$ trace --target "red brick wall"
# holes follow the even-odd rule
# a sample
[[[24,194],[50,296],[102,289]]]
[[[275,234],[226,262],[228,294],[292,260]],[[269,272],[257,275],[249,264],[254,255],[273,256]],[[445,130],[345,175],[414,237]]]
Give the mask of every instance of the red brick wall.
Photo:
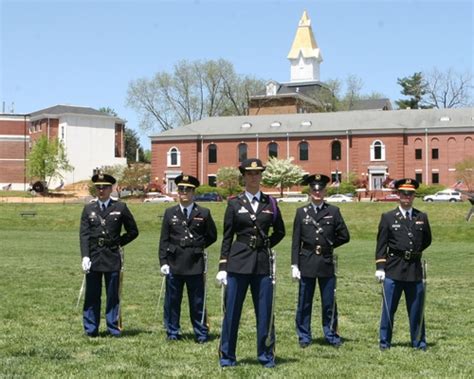
[[[29,123],[27,120],[26,122],[22,119],[17,119],[19,120],[0,120],[0,135],[24,135],[25,133],[25,126],[26,124],[26,128],[28,127]]]
[[[455,164],[474,152],[474,134],[453,133],[448,135],[442,134],[429,134],[428,176],[426,171],[425,134],[414,134],[405,136],[401,134],[375,135],[355,135],[348,137],[344,135],[321,137],[309,137],[305,138],[291,137],[288,144],[286,138],[259,138],[258,143],[259,157],[266,163],[268,155],[268,143],[275,142],[279,145],[278,158],[286,158],[288,154],[296,159],[292,162],[299,165],[306,171],[312,173],[318,172],[328,175],[337,170],[341,173],[346,174],[348,170],[355,173],[358,177],[363,178],[362,173],[367,174],[369,166],[386,166],[391,178],[414,177],[417,170],[422,170],[424,183],[431,184],[431,174],[433,169],[437,169],[439,173],[440,183],[449,186],[455,182],[455,172],[449,170],[454,168]],[[163,178],[165,170],[180,170],[198,177],[205,185],[208,174],[216,174],[219,168],[227,166],[238,167],[238,146],[242,141],[248,145],[248,157],[255,157],[257,153],[257,138],[232,140],[214,140],[206,139],[202,142],[203,146],[203,173],[199,172],[201,165],[201,140],[167,142],[152,141],[152,177]],[[385,160],[371,161],[370,152],[372,143],[377,140],[381,141],[385,147]],[[167,167],[167,153],[171,147],[177,147],[181,153],[181,166],[171,168]],[[309,144],[309,161],[299,161],[299,143],[304,140]],[[336,138],[341,144],[341,158],[338,162],[331,159],[331,145]],[[215,143],[217,147],[217,163],[208,164],[208,147],[211,143]],[[415,160],[415,148],[423,148],[423,161]],[[439,159],[432,161],[430,150],[436,146],[439,150]],[[347,154],[347,146],[349,142],[349,158]],[[289,143],[289,152],[286,151]]]

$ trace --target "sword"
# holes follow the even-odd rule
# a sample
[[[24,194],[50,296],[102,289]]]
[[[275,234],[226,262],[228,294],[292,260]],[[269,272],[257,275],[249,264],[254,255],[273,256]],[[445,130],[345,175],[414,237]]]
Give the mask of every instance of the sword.
[[[426,260],[423,260],[422,267],[422,274],[423,294],[423,298],[422,302],[421,313],[420,322],[417,329],[417,330],[416,340],[417,346],[421,339],[422,329],[424,321],[424,316],[426,299],[427,289],[427,264]]]
[[[393,330],[393,328],[392,323],[390,318],[390,314],[386,298],[384,287],[384,281],[381,281],[382,295],[382,304],[385,308],[389,322],[390,329]]]
[[[78,307],[81,299],[84,293],[86,281],[86,273],[84,273],[83,276],[83,278],[79,293],[75,309],[77,310]]]
[[[270,318],[267,335],[265,342],[266,347],[270,346],[272,342],[271,333],[273,329],[274,319],[275,300],[276,294],[276,256],[275,251],[269,248],[268,250],[269,254],[270,273],[270,277],[272,281],[272,300]]]
[[[335,278],[334,289],[334,293],[333,300],[331,317],[330,326],[330,330],[334,332],[334,328],[333,330],[335,318],[336,304],[337,281],[337,276],[338,264],[337,266],[338,260],[338,256],[335,254],[333,254],[334,270]]]
[[[204,295],[202,312],[201,325],[204,325],[204,323],[206,312],[206,307],[207,287],[207,278],[208,260],[208,256],[206,251],[203,252],[204,260],[204,271],[203,275],[204,287]]]
[[[156,309],[155,313],[155,317],[157,317],[159,310],[160,305],[162,296],[164,290],[166,278],[166,274],[165,276],[163,276],[160,290],[158,300]]]
[[[119,302],[118,323],[118,327],[121,332],[123,330],[122,317],[122,291],[123,287],[124,267],[124,250],[120,245],[119,247],[119,251],[121,262],[121,268],[119,276],[119,288],[118,292]]]

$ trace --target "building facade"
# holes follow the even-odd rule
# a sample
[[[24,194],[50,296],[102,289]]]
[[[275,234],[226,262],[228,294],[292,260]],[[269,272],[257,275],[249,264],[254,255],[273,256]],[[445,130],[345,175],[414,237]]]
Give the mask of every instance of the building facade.
[[[25,115],[0,115],[0,180],[4,186],[10,183],[14,189],[26,189],[31,179],[27,177],[25,167],[28,154],[35,142],[42,136],[46,136],[50,139],[57,138],[63,143],[69,163],[74,167],[72,171],[62,173],[64,179],[51,182],[49,187],[54,188],[61,184],[65,185],[90,178],[94,169],[102,166],[126,165],[124,138],[125,123],[122,119],[108,115],[89,107],[62,105],[57,105]]]
[[[151,137],[152,151],[152,176],[162,180],[168,192],[174,192],[173,179],[182,172],[197,176],[203,184],[216,185],[216,174],[220,167],[237,167],[245,157],[257,157],[266,162],[271,155],[280,158],[294,157],[293,162],[309,173],[319,172],[330,176],[334,182],[349,173],[366,182],[369,190],[381,189],[384,181],[389,178],[413,177],[426,184],[442,184],[448,186],[456,181],[455,165],[474,152],[474,108],[457,109],[436,109],[381,111],[359,111],[303,114],[287,114],[256,116],[219,117],[209,118],[178,128],[166,131]]]

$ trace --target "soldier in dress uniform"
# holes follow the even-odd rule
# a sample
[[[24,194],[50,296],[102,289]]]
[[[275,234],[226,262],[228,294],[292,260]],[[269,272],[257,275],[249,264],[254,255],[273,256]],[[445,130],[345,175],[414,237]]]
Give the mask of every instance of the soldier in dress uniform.
[[[204,249],[216,242],[217,236],[217,230],[209,209],[197,205],[193,200],[195,190],[200,184],[197,178],[190,175],[180,175],[174,179],[178,190],[179,204],[166,209],[163,219],[159,248],[159,258],[161,274],[166,276],[166,289],[164,307],[164,324],[168,340],[180,340],[180,316],[184,285],[186,285],[189,303],[190,316],[197,343],[204,343],[208,341],[209,333],[206,310],[204,306],[206,293],[205,288],[206,284],[207,254]]]
[[[102,276],[105,280],[106,296],[106,318],[107,330],[110,335],[117,337],[121,335],[122,330],[120,308],[121,271],[123,267],[123,252],[122,247],[137,238],[139,232],[133,216],[126,204],[109,198],[116,180],[113,176],[99,173],[94,175],[92,179],[96,189],[98,198],[95,202],[85,205],[81,216],[80,235],[80,244],[82,260],[82,268],[86,276],[86,287],[83,311],[83,324],[86,335],[93,337],[98,336],[100,317],[102,282]],[[122,234],[122,227],[126,229]]]
[[[260,191],[260,184],[265,168],[259,159],[248,159],[243,161],[239,167],[245,183],[245,192],[229,200],[224,217],[224,230],[219,267],[219,271],[216,277],[218,283],[225,286],[225,312],[222,328],[220,346],[220,366],[236,366],[236,347],[240,317],[247,290],[249,285],[256,315],[257,329],[257,356],[260,363],[267,368],[276,366],[274,354],[275,340],[274,330],[271,319],[273,294],[271,248],[278,244],[286,234],[281,214],[274,199]]]
[[[415,192],[420,184],[414,179],[405,178],[394,182],[400,197],[399,206],[392,211],[382,214],[378,230],[376,252],[376,271],[375,275],[378,281],[382,282],[383,298],[379,345],[381,350],[390,349],[394,317],[402,292],[404,292],[409,319],[411,342],[412,346],[417,349],[426,350],[425,329],[423,317],[424,297],[423,273],[421,259],[422,253],[431,243],[431,232],[427,215],[413,207]]]
[[[325,338],[328,343],[336,347],[341,344],[341,339],[337,332],[338,322],[336,301],[335,297],[336,279],[334,249],[350,241],[349,232],[338,207],[329,204],[324,201],[326,186],[330,179],[326,175],[317,174],[303,177],[302,184],[309,185],[311,203],[296,210],[293,228],[291,269],[293,280],[299,280],[299,287],[298,302],[295,322],[299,343],[302,348],[309,346],[312,340],[311,325],[312,304],[317,280],[319,285],[322,305],[322,325]]]

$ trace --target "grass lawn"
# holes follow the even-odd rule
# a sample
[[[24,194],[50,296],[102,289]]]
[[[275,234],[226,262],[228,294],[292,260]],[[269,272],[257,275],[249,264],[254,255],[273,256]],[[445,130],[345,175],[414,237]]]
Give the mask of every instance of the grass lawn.
[[[297,204],[285,203],[280,205],[287,228],[287,236],[277,247],[277,299],[276,304],[277,366],[274,370],[263,369],[256,360],[255,319],[249,295],[244,306],[237,349],[238,367],[223,370],[219,368],[217,347],[221,321],[220,292],[214,285],[221,239],[209,248],[209,280],[207,301],[211,327],[212,342],[201,346],[194,342],[185,295],[181,323],[184,339],[178,342],[166,342],[162,323],[162,303],[157,310],[157,301],[162,279],[159,273],[157,250],[162,215],[167,204],[130,204],[142,234],[126,248],[126,266],[123,301],[124,338],[116,339],[102,335],[94,340],[83,337],[81,309],[74,309],[82,279],[79,249],[79,222],[82,204],[0,204],[1,273],[0,278],[0,377],[159,377],[164,376],[187,377],[337,377],[379,378],[435,377],[474,378],[474,222],[467,223],[464,218],[470,207],[470,203],[440,204],[425,204],[417,200],[416,207],[428,213],[433,233],[433,242],[424,255],[428,262],[428,287],[426,317],[428,350],[424,353],[410,349],[407,317],[403,298],[396,316],[393,344],[391,351],[380,352],[378,348],[378,327],[381,309],[380,285],[375,282],[374,252],[378,221],[382,212],[393,208],[396,204],[370,203],[341,204],[341,210],[351,233],[351,242],[337,250],[339,258],[338,299],[340,333],[346,342],[338,350],[323,343],[320,322],[320,294],[315,297],[313,316],[313,345],[303,350],[299,348],[294,328],[297,287],[290,279],[290,253],[292,224]],[[221,237],[225,203],[207,204],[211,209]],[[21,217],[20,211],[36,210],[37,216]],[[101,320],[101,330],[105,329],[105,320]]]

